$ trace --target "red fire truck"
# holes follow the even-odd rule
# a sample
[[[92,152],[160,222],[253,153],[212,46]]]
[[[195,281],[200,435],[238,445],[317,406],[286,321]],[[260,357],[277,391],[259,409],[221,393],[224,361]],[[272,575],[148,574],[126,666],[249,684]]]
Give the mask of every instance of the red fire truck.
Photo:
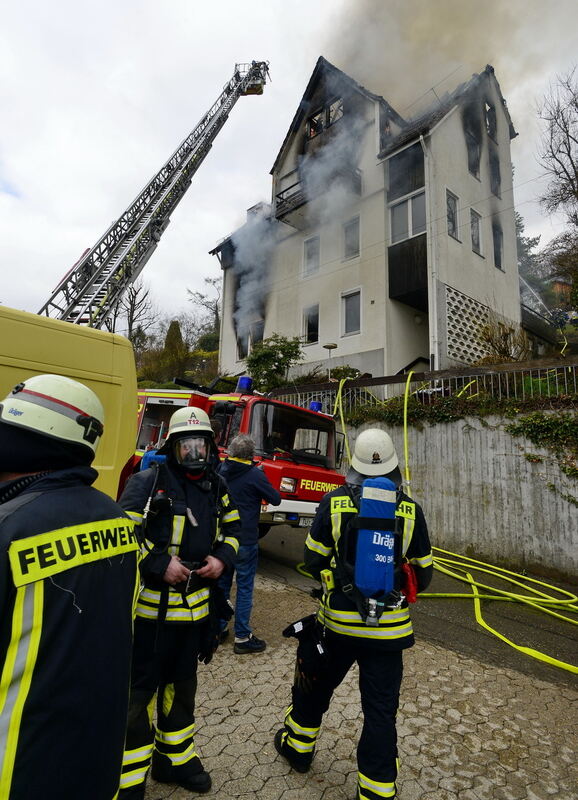
[[[156,447],[166,434],[170,417],[179,406],[195,406],[204,409],[211,419],[218,420],[221,427],[218,443],[222,458],[226,456],[228,443],[239,433],[251,434],[256,444],[256,461],[261,465],[270,481],[281,492],[282,500],[279,507],[263,506],[260,525],[287,524],[293,527],[307,527],[311,525],[318,503],[324,494],[345,482],[339,470],[343,453],[343,434],[336,431],[334,419],[316,408],[308,409],[253,393],[250,378],[239,378],[235,392],[214,394],[202,387],[182,389],[139,390],[137,458],[141,457],[147,448]]]

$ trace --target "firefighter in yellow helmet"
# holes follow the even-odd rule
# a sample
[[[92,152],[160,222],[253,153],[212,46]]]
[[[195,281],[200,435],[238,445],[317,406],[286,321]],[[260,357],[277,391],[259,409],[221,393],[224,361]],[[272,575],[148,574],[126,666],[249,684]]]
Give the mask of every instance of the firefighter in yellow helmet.
[[[27,798],[113,798],[118,790],[127,714],[134,598],[138,580],[139,547],[134,531],[134,523],[111,498],[91,487],[98,474],[91,466],[103,429],[103,408],[95,393],[81,383],[59,375],[39,375],[20,382],[0,404],[0,716],[0,797],[15,800]]]
[[[305,568],[323,583],[323,592],[317,615],[299,621],[285,630],[284,635],[297,637],[299,641],[291,706],[287,709],[284,727],[277,732],[274,741],[277,750],[297,772],[307,772],[311,766],[323,715],[327,711],[333,693],[356,661],[359,668],[359,681],[364,723],[357,750],[358,772],[357,800],[388,800],[396,796],[397,754],[395,721],[402,675],[402,651],[415,643],[408,605],[415,592],[426,588],[432,577],[432,555],[425,518],[419,505],[401,490],[401,478],[396,451],[389,435],[378,429],[368,429],[358,436],[345,485],[323,496],[305,545]],[[391,552],[391,591],[361,591],[358,583],[369,562],[380,580],[389,562],[385,552]],[[387,511],[380,520],[379,515],[368,516],[366,499]],[[358,547],[360,537],[375,549],[365,552]],[[358,559],[362,562],[363,570],[358,570]]]
[[[224,480],[215,472],[218,454],[207,414],[202,409],[188,407],[177,410],[171,417],[166,442],[156,455],[166,456],[166,461],[134,474],[119,501],[139,526],[143,549],[141,568],[143,587],[137,602],[128,727],[119,800],[143,800],[145,792],[145,779],[152,759],[152,777],[159,782],[176,784],[194,792],[207,792],[211,786],[211,777],[204,769],[195,748],[195,700],[197,681],[197,660],[208,662],[219,640],[221,618],[230,618],[231,612],[217,585],[217,580],[226,569],[232,569],[239,546],[240,525],[238,511],[232,507]],[[157,724],[152,726],[149,709],[156,694]]]

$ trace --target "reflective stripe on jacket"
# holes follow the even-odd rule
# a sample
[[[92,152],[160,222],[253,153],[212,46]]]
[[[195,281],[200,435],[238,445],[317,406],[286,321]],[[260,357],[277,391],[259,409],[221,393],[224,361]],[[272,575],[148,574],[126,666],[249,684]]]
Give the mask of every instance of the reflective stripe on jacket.
[[[200,563],[210,554],[223,561],[227,569],[233,566],[239,548],[240,520],[238,511],[232,506],[225,481],[220,478],[210,485],[204,481],[189,480],[162,465],[157,488],[162,488],[171,502],[171,508],[148,516],[143,543],[141,570],[144,585],[139,595],[136,610],[137,617],[153,621],[158,619],[160,609],[166,606],[165,621],[171,623],[197,623],[203,621],[209,614],[209,588],[193,576],[189,591],[184,593],[163,581],[163,575],[173,555],[184,561]],[[143,512],[153,484],[154,470],[150,469],[135,474],[128,483],[119,502],[137,525],[142,526]]]

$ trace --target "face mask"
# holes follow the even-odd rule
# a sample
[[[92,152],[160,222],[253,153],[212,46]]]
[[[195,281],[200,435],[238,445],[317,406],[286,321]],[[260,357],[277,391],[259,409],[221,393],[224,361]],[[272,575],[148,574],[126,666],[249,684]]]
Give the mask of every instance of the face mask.
[[[174,453],[176,462],[183,467],[196,467],[203,466],[207,463],[208,449],[208,444],[205,438],[200,436],[192,436],[177,439],[174,444]]]

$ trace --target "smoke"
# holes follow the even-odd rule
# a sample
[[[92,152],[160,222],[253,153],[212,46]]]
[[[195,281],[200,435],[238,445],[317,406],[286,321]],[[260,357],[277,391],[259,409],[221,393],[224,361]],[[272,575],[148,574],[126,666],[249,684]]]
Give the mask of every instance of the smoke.
[[[551,55],[561,24],[575,25],[577,16],[574,0],[559,0],[550,10],[535,0],[474,0],[352,0],[345,3],[341,18],[329,36],[325,49],[328,59],[373,92],[383,95],[403,117],[414,117],[446,91],[451,90],[490,63],[495,67],[498,79],[507,82],[507,87],[524,86],[530,77],[534,79]]]
[[[347,113],[335,126],[335,133],[329,138],[326,133],[323,138],[323,146],[312,153],[307,153],[301,160],[299,171],[307,199],[307,215],[311,225],[327,223],[333,221],[341,210],[352,203],[355,198],[355,174],[363,131],[366,125],[363,119]]]
[[[233,319],[236,333],[245,329],[255,321],[264,319],[266,302],[268,294],[268,279],[272,255],[275,246],[277,223],[270,215],[271,211],[269,205],[259,204],[248,211],[246,224],[233,234],[232,239],[235,253],[232,269],[236,284]]]

